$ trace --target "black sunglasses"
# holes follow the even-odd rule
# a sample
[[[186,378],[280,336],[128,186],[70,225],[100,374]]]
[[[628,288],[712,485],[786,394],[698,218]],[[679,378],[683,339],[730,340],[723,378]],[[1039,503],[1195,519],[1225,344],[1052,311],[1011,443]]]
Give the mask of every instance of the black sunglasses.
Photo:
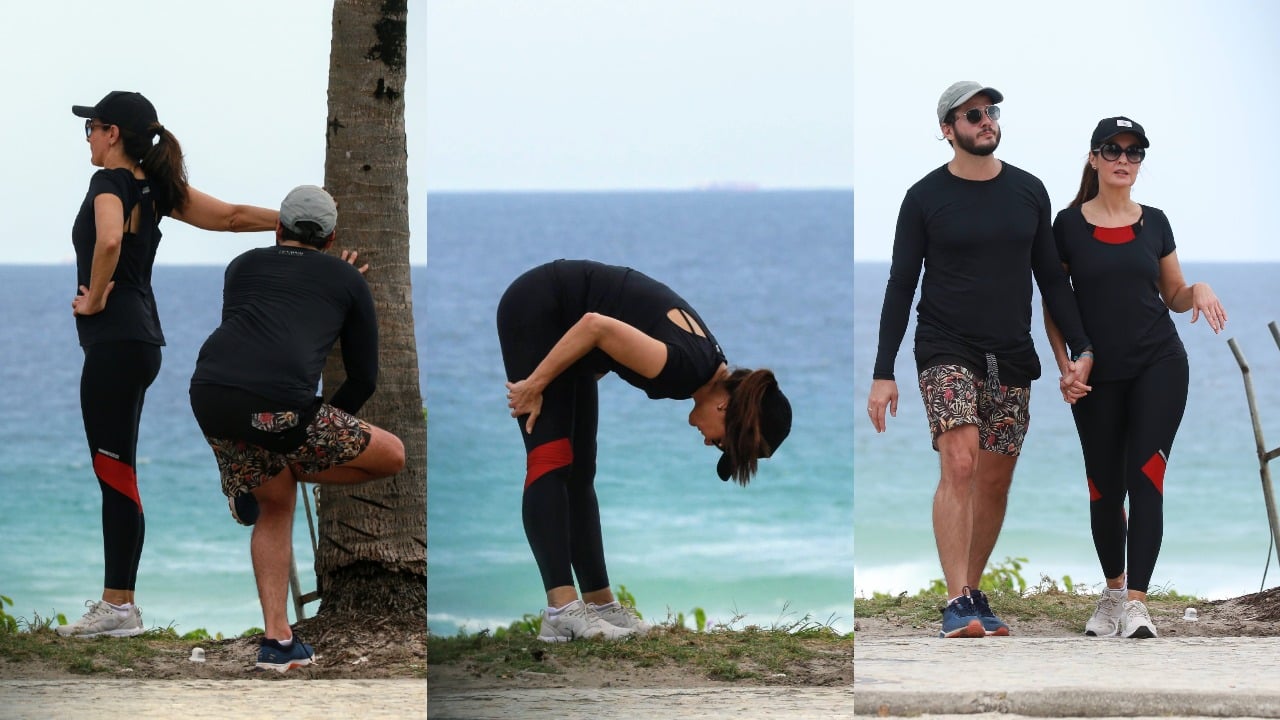
[[[992,121],[998,121],[1001,113],[1000,108],[996,105],[989,105],[984,108],[973,108],[957,116],[963,117],[971,124],[978,124],[980,121],[984,112]]]
[[[111,126],[111,124],[103,123],[95,123],[93,119],[86,119],[84,124],[86,138],[90,137],[94,128],[99,127],[106,128]]]
[[[1093,151],[1100,154],[1103,159],[1114,162],[1123,154],[1130,163],[1139,164],[1145,159],[1146,149],[1136,145],[1132,145],[1127,147],[1122,147],[1114,143],[1105,143]]]

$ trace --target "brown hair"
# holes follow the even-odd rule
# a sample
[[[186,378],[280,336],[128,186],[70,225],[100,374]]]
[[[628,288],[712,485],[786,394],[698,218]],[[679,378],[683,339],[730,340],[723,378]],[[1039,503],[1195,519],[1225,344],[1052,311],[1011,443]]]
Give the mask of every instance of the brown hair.
[[[746,486],[757,470],[757,462],[760,457],[768,457],[774,450],[764,438],[762,428],[764,420],[762,406],[766,392],[778,385],[772,370],[766,369],[751,370],[739,368],[731,372],[724,385],[730,396],[725,416],[725,435],[721,445],[728,460],[732,478],[742,486]]]
[[[146,135],[142,136],[118,125],[123,140],[125,153],[141,165],[149,181],[158,216],[168,216],[176,209],[181,210],[186,206],[188,199],[188,180],[183,153],[175,136],[157,122],[151,124]],[[158,140],[152,145],[152,136],[158,136]]]
[[[1089,160],[1086,160],[1082,175],[1080,187],[1076,196],[1069,205],[1069,207],[1078,207],[1087,201],[1097,196],[1099,192],[1099,178],[1098,173]]]

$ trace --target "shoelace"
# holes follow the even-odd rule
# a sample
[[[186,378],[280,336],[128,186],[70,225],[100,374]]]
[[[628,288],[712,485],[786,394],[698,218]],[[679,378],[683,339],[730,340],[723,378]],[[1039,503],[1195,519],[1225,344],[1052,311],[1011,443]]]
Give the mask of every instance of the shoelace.
[[[1127,611],[1129,615],[1136,617],[1149,622],[1150,618],[1149,612],[1143,603],[1138,602],[1130,606]]]

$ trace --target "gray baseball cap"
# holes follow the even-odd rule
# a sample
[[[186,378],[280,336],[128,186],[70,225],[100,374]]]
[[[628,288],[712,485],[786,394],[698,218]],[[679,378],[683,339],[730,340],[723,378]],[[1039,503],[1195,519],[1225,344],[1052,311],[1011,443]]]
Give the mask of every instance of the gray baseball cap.
[[[310,229],[298,226],[299,221],[315,223],[319,228],[318,237],[326,237],[333,232],[337,221],[337,210],[335,201],[323,188],[313,185],[301,185],[290,191],[283,200],[280,207],[279,218],[282,225],[291,231],[305,237],[310,234]]]
[[[939,124],[943,123],[948,112],[964,103],[974,96],[981,93],[988,95],[993,103],[997,104],[1003,101],[1003,95],[997,90],[973,81],[960,81],[951,85],[942,93],[937,106],[937,115]]]

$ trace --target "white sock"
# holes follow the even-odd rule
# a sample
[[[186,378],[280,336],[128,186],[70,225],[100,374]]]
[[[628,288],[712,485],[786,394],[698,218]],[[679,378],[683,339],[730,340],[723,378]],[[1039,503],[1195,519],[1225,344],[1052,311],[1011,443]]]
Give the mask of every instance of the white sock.
[[[292,647],[293,643],[293,639],[291,636],[289,639],[283,640],[276,640],[277,644],[286,649]]]
[[[547,615],[553,617],[564,611],[576,603],[581,601],[576,599],[558,608],[547,606],[546,611]]]
[[[1106,588],[1105,591],[1113,595],[1127,595],[1127,586],[1123,586],[1119,588]]]
[[[133,603],[126,603],[119,605],[117,605],[107,602],[108,606],[112,608],[119,616],[126,617],[133,606]]]

